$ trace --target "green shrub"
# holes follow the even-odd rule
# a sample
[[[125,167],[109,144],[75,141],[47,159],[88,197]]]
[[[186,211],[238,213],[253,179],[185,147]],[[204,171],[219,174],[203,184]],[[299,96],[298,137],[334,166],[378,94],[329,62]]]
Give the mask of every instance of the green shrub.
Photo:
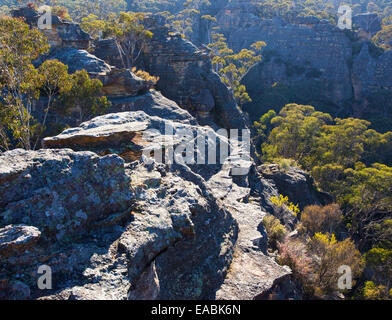
[[[266,215],[263,220],[263,223],[266,229],[269,239],[269,244],[271,248],[277,248],[278,243],[283,241],[287,232],[285,228],[280,222],[278,219],[271,215]]]

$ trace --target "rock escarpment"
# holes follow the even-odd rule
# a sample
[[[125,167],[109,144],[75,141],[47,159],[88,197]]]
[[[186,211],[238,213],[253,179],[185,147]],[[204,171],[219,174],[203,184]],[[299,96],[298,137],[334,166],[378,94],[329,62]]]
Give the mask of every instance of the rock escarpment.
[[[252,68],[242,81],[254,102],[245,105],[244,109],[249,112],[251,118],[256,120],[265,112],[272,108],[278,109],[288,103],[311,104],[324,111],[340,117],[349,116],[363,117],[376,122],[389,116],[391,88],[390,83],[392,79],[390,69],[391,63],[389,51],[383,53],[374,47],[369,40],[381,29],[380,20],[376,14],[364,13],[353,17],[353,31],[341,30],[329,21],[310,16],[293,18],[289,22],[280,18],[262,19],[257,16],[257,2],[237,0],[226,3],[225,0],[220,7],[211,9],[216,15],[218,26],[227,39],[228,45],[236,51],[247,48],[256,41],[264,41],[268,44],[263,53],[263,61]],[[201,42],[207,41],[200,33]],[[385,125],[381,129],[386,130]]]
[[[311,87],[315,92],[310,94],[321,100],[325,99],[331,101],[337,108],[352,98],[352,89],[348,62],[352,55],[352,50],[350,41],[343,32],[329,22],[310,17],[296,18],[295,23],[291,24],[278,19],[270,20],[260,20],[255,28],[256,35],[246,32],[249,37],[242,37],[243,41],[242,45],[250,45],[251,41],[258,39],[267,42],[264,61],[249,71],[243,80],[251,96],[255,98],[276,83],[283,86],[305,90],[306,87]],[[234,34],[233,39],[241,38]],[[240,34],[246,30],[238,30]]]
[[[153,150],[156,144],[164,138],[166,125],[170,125],[176,131],[186,128],[196,131],[207,131],[222,143],[227,138],[218,136],[213,129],[200,127],[191,115],[177,106],[165,111],[165,118],[161,118],[162,110],[157,106],[146,110],[111,114],[96,118],[78,128],[69,129],[59,136],[45,139],[45,145],[56,148],[37,151],[14,150],[0,155],[1,204],[0,208],[0,234],[10,234],[10,229],[17,227],[12,236],[0,237],[0,248],[13,246],[12,241],[25,231],[26,247],[20,246],[12,255],[1,258],[1,278],[4,284],[3,298],[71,299],[231,299],[252,299],[270,290],[278,283],[288,279],[290,271],[276,264],[266,253],[266,237],[261,221],[265,213],[260,205],[247,203],[251,193],[247,175],[239,180],[231,175],[233,164],[226,162],[212,166],[148,161],[144,155],[135,160],[127,158],[116,143],[120,137],[155,128],[157,134],[147,141]],[[48,291],[39,290],[36,285],[38,267],[42,264],[50,266],[53,272],[53,289]],[[174,146],[182,144],[184,137],[172,141]],[[230,269],[232,262],[236,268]],[[240,291],[233,289],[243,287]]]
[[[153,86],[154,82],[144,80],[134,74],[129,70],[112,66],[87,51],[91,47],[92,40],[88,33],[84,32],[81,28],[79,24],[64,21],[52,14],[51,19],[51,27],[40,28],[41,32],[47,37],[50,50],[48,54],[41,57],[34,63],[38,65],[42,64],[45,60],[54,59],[66,64],[70,73],[81,70],[86,70],[91,78],[97,78],[103,83],[103,93],[109,97],[126,96],[133,96],[140,95],[149,91]],[[38,21],[42,16],[34,8],[24,7],[13,11],[13,16],[23,18],[30,26],[37,27]]]
[[[275,213],[268,200],[290,185],[291,177],[285,177],[281,187],[274,174],[267,179],[258,172],[244,146],[217,131],[219,126],[245,128],[246,123],[231,94],[212,70],[208,56],[190,43],[176,36],[168,36],[166,28],[155,24],[154,37],[144,53],[143,62],[151,73],[165,79],[158,86],[171,100],[154,90],[139,90],[137,84],[127,86],[129,71],[111,67],[117,63],[107,57],[102,60],[77,48],[54,48],[51,54],[70,65],[71,72],[85,67],[90,74],[103,80],[107,89],[114,80],[116,89],[111,89],[113,105],[109,113],[43,140],[44,149],[37,151],[16,150],[0,154],[0,253],[0,299],[30,299],[248,299],[265,298],[269,293],[278,291],[280,298],[300,298],[290,283],[291,272],[288,268],[280,266],[267,254],[267,236],[262,221],[267,211]],[[216,142],[216,149],[209,150],[204,160],[215,152],[217,160],[214,164],[162,160],[158,156],[176,148],[179,158],[190,156],[182,148],[190,143],[196,144],[199,136],[210,137]],[[53,274],[53,289],[41,290],[37,287],[38,270],[41,265],[49,265]],[[226,157],[220,152],[223,145],[232,146],[231,153]],[[204,139],[201,144],[205,148],[210,143]],[[155,160],[150,159],[153,150],[157,156]],[[199,149],[192,154],[201,157]],[[246,174],[235,175],[238,169]],[[199,123],[211,125],[203,127]]]
[[[247,124],[247,119],[239,109],[232,94],[222,82],[217,74],[212,71],[211,61],[207,52],[201,51],[190,42],[177,35],[170,35],[163,16],[153,15],[144,20],[145,27],[153,32],[153,38],[147,44],[138,63],[139,67],[160,79],[155,87],[165,96],[193,114],[199,123],[213,126],[217,125],[227,128],[245,128]],[[82,31],[79,25],[63,21],[56,16],[52,16],[53,28],[41,30],[48,38],[51,49],[49,54],[37,61],[37,65],[48,59],[56,59],[68,65],[71,73],[80,70],[85,69],[91,77],[100,79],[103,84],[103,92],[116,105],[116,97],[128,97],[141,95],[147,92],[154,86],[154,82],[144,80],[134,75],[130,70],[124,69],[117,47],[113,39],[107,39],[95,42],[94,55],[86,51],[91,45],[91,37]],[[40,15],[32,8],[22,8],[13,12],[14,16],[25,18],[27,23],[36,27]]]
[[[221,81],[218,75],[212,71],[211,62],[207,53],[200,50],[191,43],[177,35],[169,35],[169,31],[162,16],[150,16],[144,21],[145,27],[153,33],[152,41],[148,41],[139,64],[152,75],[160,77],[156,86],[165,96],[193,114],[201,124],[211,125],[215,122],[222,127],[229,128],[246,128],[246,119],[237,106],[232,94]],[[95,55],[115,66],[121,66],[121,62],[113,40],[101,40],[96,44]]]

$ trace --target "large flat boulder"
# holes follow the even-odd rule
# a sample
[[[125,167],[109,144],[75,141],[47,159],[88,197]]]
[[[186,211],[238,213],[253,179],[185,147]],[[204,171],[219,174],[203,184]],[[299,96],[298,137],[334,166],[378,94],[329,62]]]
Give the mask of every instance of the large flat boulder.
[[[40,238],[41,232],[37,228],[29,226],[21,225],[9,225],[3,228],[0,228],[0,260],[12,255],[20,255],[35,245]]]

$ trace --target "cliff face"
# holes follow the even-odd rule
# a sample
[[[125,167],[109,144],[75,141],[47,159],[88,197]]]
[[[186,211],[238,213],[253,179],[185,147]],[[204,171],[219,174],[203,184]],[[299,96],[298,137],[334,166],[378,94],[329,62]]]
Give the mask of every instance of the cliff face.
[[[351,44],[345,34],[328,22],[309,17],[297,19],[297,24],[289,24],[279,20],[261,20],[257,26],[258,37],[250,33],[249,38],[242,40],[249,44],[257,38],[267,43],[265,54],[268,58],[251,70],[242,81],[247,87],[251,96],[256,96],[258,91],[269,88],[275,83],[290,87],[295,86],[301,86],[305,87],[312,85],[319,87],[320,100],[327,99],[338,106],[342,106],[344,102],[352,98],[352,89],[348,62],[352,54]]]
[[[391,116],[384,111],[390,109],[390,102],[385,98],[383,102],[375,102],[377,96],[382,97],[391,91],[390,83],[392,79],[390,70],[391,62],[389,52],[374,54],[374,47],[368,42],[380,28],[379,18],[374,14],[362,14],[353,17],[353,32],[342,31],[330,22],[312,17],[298,17],[289,22],[278,19],[263,20],[256,16],[257,5],[251,1],[243,1],[237,0],[223,5],[216,10],[217,24],[227,39],[228,45],[236,51],[248,47],[256,41],[264,41],[268,44],[264,50],[263,61],[252,68],[241,82],[246,85],[253,102],[244,106],[253,120],[257,119],[266,111],[272,107],[280,107],[287,103],[294,102],[313,105],[336,116],[346,116],[371,117],[378,114],[383,118]],[[200,33],[200,41],[206,41]],[[380,109],[380,103],[385,106]]]

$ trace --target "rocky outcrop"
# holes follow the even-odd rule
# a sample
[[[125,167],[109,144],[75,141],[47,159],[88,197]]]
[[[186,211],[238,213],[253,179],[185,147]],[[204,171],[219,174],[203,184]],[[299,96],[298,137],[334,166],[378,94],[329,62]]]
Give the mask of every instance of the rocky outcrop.
[[[211,125],[215,122],[219,125],[226,128],[246,128],[246,120],[236,104],[232,94],[221,81],[218,75],[212,71],[211,61],[207,53],[200,50],[191,43],[177,35],[169,35],[169,31],[162,16],[151,16],[145,20],[145,27],[152,31],[154,36],[147,44],[139,64],[152,75],[160,77],[156,86],[166,97],[172,100],[195,116],[200,123]],[[116,66],[121,66],[119,57],[114,41],[109,39],[96,42],[95,54],[100,58]]]
[[[355,98],[357,102],[373,93],[375,93],[382,89],[387,89],[392,90],[392,79],[391,75],[392,69],[392,50],[386,51],[377,57],[372,56],[370,52],[369,45],[368,43],[363,43],[359,54],[354,58],[352,70],[352,75]]]
[[[274,184],[274,188],[282,195],[287,196],[298,204],[301,211],[307,206],[316,204],[321,205],[325,205],[330,200],[327,194],[321,193],[315,188],[313,178],[307,173],[296,167],[290,167],[286,169],[281,168],[278,164],[266,164],[258,167],[258,170],[262,177]]]
[[[93,119],[43,140],[44,149],[37,151],[14,150],[0,154],[0,251],[5,253],[0,261],[0,299],[76,299],[80,300],[103,299],[266,299],[273,294],[285,299],[299,297],[290,280],[292,270],[277,264],[267,251],[268,236],[262,223],[265,213],[275,213],[269,198],[280,193],[302,197],[306,203],[316,201],[317,196],[311,192],[311,179],[304,173],[294,169],[285,173],[260,171],[256,169],[244,145],[216,130],[221,126],[229,128],[246,128],[246,120],[236,105],[233,96],[211,69],[211,63],[207,54],[180,37],[168,34],[167,28],[161,25],[158,17],[153,16],[145,25],[155,33],[140,61],[150,73],[160,77],[158,87],[168,99],[134,76],[130,71],[110,66],[118,64],[111,39],[98,42],[94,56],[80,49],[57,47],[51,54],[69,65],[72,72],[85,68],[92,76],[101,79],[113,103],[110,113]],[[43,265],[49,266],[53,274],[53,289],[43,291],[37,287],[38,268]],[[215,148],[205,150],[195,148],[188,154],[186,147],[190,145],[204,148],[211,143],[207,138],[215,142]],[[216,156],[216,164],[204,163],[212,155]],[[222,146],[231,146],[231,152],[225,157]],[[193,157],[200,161],[188,161]]]
[[[51,15],[51,26],[43,28],[41,30],[47,38],[50,45],[54,47],[70,47],[78,49],[86,49],[89,47],[91,39],[90,35],[82,30],[78,24],[62,20],[58,17],[54,15]],[[34,8],[30,7],[24,7],[12,11],[12,15],[15,17],[19,17],[25,19],[28,24],[35,26],[37,26],[39,20],[42,15],[37,12]],[[49,20],[44,23],[48,24]]]
[[[0,230],[0,260],[3,260],[9,256],[18,255],[29,249],[35,245],[38,241],[41,235],[41,233],[37,228],[23,225],[8,225]]]
[[[237,0],[222,4],[215,12],[220,31],[224,34],[230,47],[237,51],[248,47],[255,41],[264,41],[268,44],[263,53],[263,61],[251,69],[242,81],[253,101],[243,107],[254,121],[271,108],[278,109],[288,103],[311,104],[324,111],[340,117],[352,116],[368,118],[373,122],[390,117],[388,111],[390,103],[390,60],[387,52],[381,53],[370,44],[366,44],[381,28],[379,17],[371,12],[353,16],[353,32],[341,30],[330,22],[312,16],[291,18],[289,22],[280,18],[262,19],[256,15],[258,3],[254,2]],[[364,46],[372,47],[371,53],[367,57],[364,52],[358,57],[361,47],[365,50]],[[200,35],[201,42],[206,41],[205,37]]]
[[[94,76],[96,77],[100,76],[105,75],[111,72],[112,67],[102,60],[91,54],[85,50],[82,50],[71,47],[71,48],[54,47],[47,56],[44,57],[45,60],[57,60],[68,66],[68,72],[73,73],[76,71],[84,69],[88,72],[90,76]]]
[[[99,79],[103,85],[103,94],[104,94],[110,97],[121,96],[132,96],[141,95],[149,91],[155,84],[151,81],[147,81],[138,77],[128,69],[120,69],[109,65],[104,61],[89,53],[85,50],[80,50],[73,48],[54,48],[48,55],[43,58],[46,60],[51,59],[55,59],[63,63],[68,66],[68,70],[71,74],[79,70],[85,70],[89,73],[90,77]]]
[[[267,43],[264,56],[264,61],[252,68],[244,78],[243,82],[249,91],[250,96],[258,100],[258,96],[264,94],[275,84],[292,88],[293,92],[300,92],[308,87],[313,88],[304,93],[305,96],[311,96],[317,99],[330,101],[335,105],[336,111],[346,101],[352,99],[352,89],[348,62],[352,55],[351,43],[344,33],[335,26],[331,25],[328,21],[323,21],[310,17],[297,18],[296,23],[291,24],[278,19],[268,20],[259,20],[255,26],[254,33],[241,29],[230,36],[234,39],[241,39],[241,44],[233,43],[233,45],[249,46],[254,41],[262,40]],[[247,36],[239,37],[240,33]]]
[[[4,283],[7,298],[11,297],[11,288],[17,283],[19,297],[24,293],[27,297],[45,299],[253,299],[271,290],[277,283],[286,282],[291,271],[276,264],[266,253],[267,237],[261,222],[265,212],[260,201],[250,203],[251,190],[248,176],[233,176],[233,166],[252,166],[252,162],[241,159],[228,159],[215,165],[189,164],[178,162],[156,162],[136,153],[131,159],[122,150],[130,145],[150,150],[160,150],[164,140],[166,149],[175,148],[189,141],[181,132],[187,129],[193,133],[211,135],[220,143],[228,143],[227,138],[206,127],[200,127],[192,116],[173,102],[161,97],[162,105],[146,104],[145,111],[131,111],[101,116],[52,138],[45,139],[45,146],[56,148],[37,151],[12,151],[1,154],[0,227],[5,228],[10,224],[22,224],[38,229],[41,235],[36,244],[27,251],[23,248],[1,262],[0,273]],[[53,273],[53,289],[48,291],[37,289],[38,267],[43,264],[50,266]],[[141,98],[133,98],[133,105],[159,98],[159,94],[151,92]],[[171,135],[164,130],[168,126],[174,129],[174,139],[165,140]],[[145,137],[141,132],[155,128],[155,135]],[[24,276],[16,279],[15,274]]]
[[[99,78],[103,84],[103,88],[102,93],[110,97],[119,96],[138,96],[146,93],[154,87],[155,83],[151,80],[145,80],[137,76],[132,72],[128,69],[119,69],[112,67],[110,72],[104,76]]]
[[[360,37],[366,40],[370,40],[377,32],[381,30],[381,25],[380,20],[377,14],[375,13],[365,13],[353,16],[352,20],[353,28],[359,32]]]
[[[86,70],[92,78],[98,78],[103,84],[103,94],[110,96],[134,96],[143,94],[149,91],[155,84],[151,81],[147,81],[138,77],[129,70],[122,68],[117,68],[108,64],[103,60],[98,58],[86,50],[90,48],[90,44],[91,40],[90,36],[81,29],[79,24],[63,21],[58,17],[53,15],[51,18],[51,27],[40,29],[46,37],[50,46],[50,53],[39,58],[35,63],[37,66],[41,64],[46,60],[52,59],[57,60],[67,65],[70,73],[81,70]],[[31,26],[37,27],[37,23],[41,16],[34,8],[24,7],[13,11],[13,16],[23,18]]]
[[[122,212],[130,208],[133,196],[129,186],[130,182],[124,173],[124,160],[117,156],[111,155],[104,157],[99,157],[91,152],[74,152],[70,150],[43,150],[32,152],[17,149],[0,155],[0,215],[2,224],[23,224],[38,227],[45,239],[53,238],[59,240],[76,234],[85,232],[89,225],[112,214]]]

